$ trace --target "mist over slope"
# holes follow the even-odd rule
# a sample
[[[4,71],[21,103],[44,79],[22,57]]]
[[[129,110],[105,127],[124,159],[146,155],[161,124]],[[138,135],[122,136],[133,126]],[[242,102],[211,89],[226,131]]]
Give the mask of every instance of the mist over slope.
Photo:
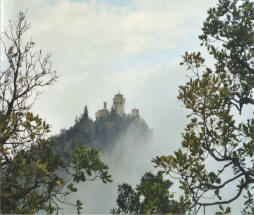
[[[143,174],[151,169],[152,165],[150,162],[152,157],[148,149],[152,147],[152,131],[149,127],[144,119],[140,116],[138,112],[130,114],[121,114],[117,108],[113,107],[105,114],[93,120],[88,116],[88,109],[86,106],[80,117],[77,117],[73,126],[68,129],[63,130],[57,135],[53,137],[56,143],[56,152],[64,156],[67,161],[71,162],[71,151],[79,144],[83,145],[83,144],[100,149],[102,159],[109,167],[109,171],[113,179],[113,183],[109,184],[105,184],[99,181],[85,183],[77,185],[78,192],[73,194],[69,197],[72,203],[79,199],[84,203],[84,208],[83,213],[109,213],[110,209],[114,207],[117,194],[117,185],[121,183],[126,182],[135,185]],[[76,213],[73,207],[64,206],[64,213]],[[148,169],[143,169],[145,165]]]
[[[100,181],[91,182],[83,183],[77,185],[78,191],[77,193],[73,193],[68,199],[74,202],[79,199],[84,203],[84,208],[82,212],[87,213],[108,214],[115,205],[117,194],[117,185],[124,182],[127,182],[134,186],[135,186],[145,172],[150,170],[152,167],[151,158],[151,152],[155,149],[151,149],[152,143],[152,135],[147,140],[141,136],[137,137],[136,138],[133,132],[136,126],[134,120],[134,124],[131,124],[119,137],[114,146],[110,146],[105,148],[101,151],[101,158],[109,167],[109,173],[112,175],[113,183],[105,184]],[[74,209],[65,205],[64,208],[64,213],[75,213]]]
[[[95,147],[99,149],[104,152],[112,150],[117,146],[119,142],[122,142],[123,137],[128,136],[129,141],[137,143],[144,143],[148,141],[152,133],[147,124],[140,116],[133,117],[131,116],[126,116],[122,117],[116,114],[113,109],[109,112],[108,116],[98,118],[94,121],[88,117],[88,112],[87,107],[85,107],[84,111],[80,117],[76,118],[74,125],[68,129],[62,130],[59,135],[53,136],[56,143],[56,151],[60,154],[64,154],[66,159],[70,159],[71,155],[71,151],[78,145],[87,145],[90,147]]]

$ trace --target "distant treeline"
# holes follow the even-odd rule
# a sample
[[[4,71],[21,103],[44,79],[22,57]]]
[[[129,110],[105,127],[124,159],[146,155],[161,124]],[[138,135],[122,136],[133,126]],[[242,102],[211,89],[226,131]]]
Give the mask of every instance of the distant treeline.
[[[112,147],[114,147],[116,143],[120,141],[121,137],[128,131],[130,141],[141,142],[147,142],[147,141],[151,135],[151,131],[146,122],[142,118],[138,117],[132,117],[128,116],[124,117],[120,117],[115,111],[114,109],[111,109],[110,114],[106,117],[102,117],[94,121],[90,118],[89,118],[87,106],[85,106],[84,110],[80,117],[77,117],[73,126],[68,129],[62,129],[59,135],[53,137],[56,143],[56,152],[63,155],[66,159],[70,161],[71,157],[71,151],[77,147],[78,145],[82,145],[86,144],[90,147],[98,148],[103,151]]]

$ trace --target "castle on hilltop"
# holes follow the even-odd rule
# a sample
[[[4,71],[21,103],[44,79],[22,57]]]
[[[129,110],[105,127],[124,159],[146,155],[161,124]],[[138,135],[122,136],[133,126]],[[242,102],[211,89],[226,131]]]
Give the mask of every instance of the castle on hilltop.
[[[121,117],[139,117],[139,110],[135,108],[136,109],[132,109],[132,112],[129,114],[125,114],[124,110],[125,100],[124,96],[121,94],[119,93],[115,95],[113,99],[113,110],[115,110],[116,114],[120,116]],[[103,105],[103,109],[98,110],[95,115],[96,115],[96,119],[98,119],[102,117],[106,117],[108,116],[110,112],[107,108],[107,102],[104,102]]]

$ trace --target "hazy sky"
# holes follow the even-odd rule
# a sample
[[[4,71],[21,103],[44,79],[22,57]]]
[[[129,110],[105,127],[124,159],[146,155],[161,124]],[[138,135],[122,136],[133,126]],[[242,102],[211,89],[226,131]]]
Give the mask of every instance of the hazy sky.
[[[88,105],[90,116],[94,118],[95,111],[101,107],[104,100],[109,102],[110,107],[112,104],[112,96],[120,90],[125,96],[127,112],[133,107],[139,108],[141,114],[152,128],[156,129],[159,124],[167,124],[173,121],[176,116],[181,122],[185,119],[179,108],[179,104],[176,99],[179,84],[184,83],[186,74],[179,64],[181,57],[186,50],[196,50],[199,44],[198,35],[207,11],[212,1],[194,0],[196,1],[182,0],[87,0],[82,1],[54,0],[1,0],[2,8],[3,24],[7,23],[8,19],[15,19],[19,10],[27,10],[27,19],[32,25],[30,33],[37,45],[46,53],[52,53],[52,60],[60,78],[56,84],[41,96],[33,109],[50,123],[54,132],[64,127],[68,127],[73,123],[75,116],[82,112],[84,105]]]
[[[103,101],[107,101],[111,107],[113,95],[119,91],[126,97],[126,109],[128,113],[134,107],[140,109],[140,114],[154,131],[154,137],[157,147],[153,146],[152,155],[156,154],[169,153],[179,146],[181,134],[184,128],[186,112],[182,104],[177,101],[178,86],[186,81],[186,71],[178,65],[185,51],[199,51],[199,43],[198,36],[209,7],[215,4],[215,0],[95,0],[1,0],[1,15],[3,28],[9,19],[15,19],[20,10],[27,11],[27,19],[32,25],[30,35],[36,42],[37,47],[41,48],[45,53],[50,52],[52,56],[53,64],[60,78],[54,86],[46,90],[34,107],[34,111],[52,125],[52,132],[57,132],[62,128],[67,128],[73,124],[75,117],[83,111],[84,106],[88,105],[89,114],[94,119],[95,112],[102,107]]]

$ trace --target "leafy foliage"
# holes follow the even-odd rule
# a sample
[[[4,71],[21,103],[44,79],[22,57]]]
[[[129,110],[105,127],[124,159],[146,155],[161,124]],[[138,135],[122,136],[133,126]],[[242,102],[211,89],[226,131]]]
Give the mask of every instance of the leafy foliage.
[[[59,177],[54,172],[59,166],[63,166],[63,160],[59,157],[52,154],[52,143],[45,143],[34,146],[28,151],[24,150],[19,150],[13,158],[2,168],[1,185],[2,209],[3,213],[34,213],[39,210],[50,210],[49,204],[46,207],[45,203],[55,195],[59,190],[58,186],[60,182]]]
[[[141,213],[141,209],[140,200],[138,195],[134,189],[129,184],[125,183],[118,185],[118,196],[116,201],[117,203],[118,208],[113,208],[111,211],[112,214],[137,214]]]
[[[137,185],[135,191],[129,184],[125,183],[118,186],[118,196],[116,201],[118,207],[111,210],[111,214],[161,214],[172,213],[183,214],[185,213],[184,206],[181,202],[174,200],[174,195],[168,191],[171,186],[172,186],[172,182],[168,180],[164,180],[161,174],[159,172],[156,176],[150,172],[144,174],[139,185]]]
[[[182,65],[186,65],[193,75],[185,86],[180,86],[178,99],[184,103],[185,107],[191,110],[190,121],[182,135],[183,139],[182,144],[183,150],[179,149],[173,155],[157,157],[153,161],[157,166],[163,169],[165,173],[177,177],[185,194],[186,202],[195,214],[202,206],[218,205],[221,212],[226,213],[230,212],[229,206],[225,209],[223,205],[231,203],[241,196],[246,191],[246,207],[253,203],[254,163],[253,155],[254,151],[254,122],[253,117],[246,121],[240,117],[245,105],[253,105],[254,69],[253,53],[254,41],[254,7],[253,2],[246,0],[219,0],[217,6],[208,10],[208,16],[202,28],[203,33],[200,38],[203,44],[214,59],[215,64],[213,68],[206,67],[205,60],[200,53],[184,53]],[[230,197],[226,199],[222,194],[225,188],[233,186],[235,188]],[[208,168],[211,162],[218,163],[212,168]]]
[[[71,183],[67,184],[58,174],[59,170],[66,169],[73,177],[74,182],[101,179],[104,183],[111,182],[111,177],[108,173],[108,167],[101,161],[97,150],[82,146],[73,151],[73,162],[67,163],[61,156],[54,153],[54,145],[52,139],[48,138],[49,125],[38,116],[33,114],[30,110],[33,104],[33,99],[36,99],[39,88],[52,84],[56,81],[57,77],[55,73],[51,68],[50,56],[43,57],[41,51],[37,52],[33,51],[35,44],[33,41],[25,42],[24,35],[30,26],[25,19],[25,14],[20,12],[17,22],[10,22],[10,27],[9,32],[4,32],[4,36],[1,40],[8,63],[7,69],[0,72],[0,97],[1,101],[0,112],[0,167],[1,171],[0,196],[0,213],[17,214],[24,213],[29,214],[43,211],[49,214],[56,213],[61,209],[58,203],[65,203],[66,196],[78,190]],[[76,205],[79,214],[82,208],[82,203],[78,200]],[[69,170],[73,171],[71,174]]]
[[[86,146],[81,145],[79,146],[73,150],[72,155],[72,163],[73,167],[72,168],[75,172],[73,175],[73,181],[77,182],[90,180],[101,179],[104,183],[111,182],[112,182],[111,177],[108,173],[108,167],[101,161],[99,156],[99,152],[97,149],[89,148]]]

